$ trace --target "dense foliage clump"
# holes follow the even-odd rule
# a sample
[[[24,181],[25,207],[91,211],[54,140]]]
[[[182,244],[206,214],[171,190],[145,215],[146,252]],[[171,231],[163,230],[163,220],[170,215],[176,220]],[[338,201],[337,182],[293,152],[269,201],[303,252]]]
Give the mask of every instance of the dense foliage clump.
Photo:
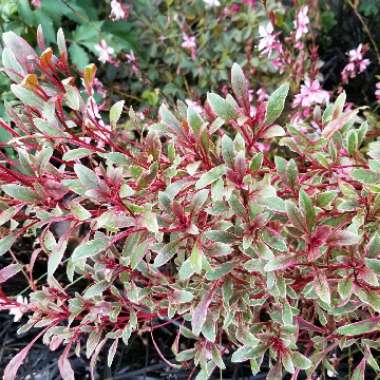
[[[5,370],[4,379],[13,379],[31,347],[39,338],[53,350],[64,347],[58,363],[63,379],[75,378],[68,356],[73,352],[90,358],[93,369],[99,353],[110,341],[107,364],[111,365],[119,345],[127,344],[132,334],[148,333],[156,349],[155,330],[171,325],[178,331],[172,346],[173,360],[160,355],[169,366],[180,366],[190,362],[199,368],[197,379],[207,379],[218,368],[224,370],[227,357],[233,362],[249,361],[254,374],[258,373],[264,360],[269,366],[268,379],[279,379],[285,371],[296,377],[304,370],[310,378],[325,368],[334,375],[340,359],[334,353],[354,345],[362,355],[353,375],[362,379],[367,365],[380,371],[371,351],[379,349],[380,276],[379,196],[380,162],[378,129],[361,115],[361,111],[346,104],[343,91],[333,102],[329,93],[320,88],[316,75],[306,79],[299,94],[292,94],[288,82],[280,83],[270,97],[253,94],[240,66],[234,63],[231,72],[231,94],[208,93],[204,106],[178,102],[175,111],[162,104],[157,122],[140,119],[131,108],[125,120],[123,100],[112,105],[108,117],[100,114],[94,97],[95,65],[86,66],[80,79],[71,69],[62,30],[58,31],[59,54],[46,47],[41,33],[38,38],[42,54],[38,54],[22,39],[12,32],[4,33],[3,65],[19,103],[7,110],[13,125],[1,120],[0,124],[12,137],[8,144],[17,154],[12,160],[3,153],[0,171],[3,236],[0,242],[0,254],[9,257],[9,264],[0,270],[0,307],[27,321],[20,330],[39,329],[34,340],[14,357]],[[4,286],[15,276],[23,276],[29,287],[28,298],[19,297]],[[21,261],[12,247],[27,236],[33,240],[28,262]],[[294,41],[300,41],[306,26],[306,8],[299,10]],[[36,278],[36,266],[44,266],[44,275]],[[280,47],[277,57],[286,57]]]

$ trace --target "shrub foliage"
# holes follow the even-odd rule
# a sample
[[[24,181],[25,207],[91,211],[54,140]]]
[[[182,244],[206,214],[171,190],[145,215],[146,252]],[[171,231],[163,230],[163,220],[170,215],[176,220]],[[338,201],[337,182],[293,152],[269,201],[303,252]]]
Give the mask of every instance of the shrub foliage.
[[[345,105],[344,93],[325,106],[311,105],[302,114],[288,106],[291,96],[288,83],[280,83],[267,100],[250,96],[249,85],[239,65],[233,64],[231,74],[232,96],[209,93],[204,107],[188,106],[181,102],[172,111],[165,105],[160,106],[159,121],[140,120],[131,109],[125,117],[123,100],[114,104],[105,118],[100,115],[94,96],[95,65],[86,66],[80,79],[70,69],[63,32],[58,31],[59,54],[47,48],[40,56],[22,39],[12,32],[5,33],[3,62],[19,104],[8,110],[13,126],[1,121],[1,127],[13,136],[10,145],[18,154],[12,160],[3,155],[0,171],[2,196],[0,220],[5,232],[0,242],[0,254],[9,256],[9,265],[0,269],[0,283],[5,284],[15,276],[23,276],[29,285],[28,300],[21,299],[11,292],[0,291],[0,308],[26,318],[21,330],[40,328],[34,340],[14,357],[5,370],[5,380],[15,379],[17,371],[35,341],[40,338],[54,351],[64,345],[58,364],[63,379],[75,378],[68,358],[72,351],[90,358],[92,369],[102,348],[111,341],[107,359],[110,366],[119,344],[127,344],[132,334],[148,333],[156,349],[155,330],[172,324],[178,332],[172,347],[174,359],[161,357],[172,367],[192,362],[199,368],[198,379],[206,379],[230,357],[232,362],[250,361],[253,374],[258,373],[264,360],[269,366],[268,380],[281,378],[283,371],[292,373],[295,380],[302,370],[312,377],[321,365],[334,372],[339,360],[329,360],[336,350],[356,345],[363,357],[353,375],[361,380],[367,364],[380,370],[370,351],[379,348],[380,294],[379,178],[380,174],[378,131],[360,116],[360,111]],[[22,262],[13,246],[25,237],[34,239],[29,262]],[[45,268],[43,276],[36,277],[36,263]],[[39,35],[40,46],[44,47],[43,36]]]

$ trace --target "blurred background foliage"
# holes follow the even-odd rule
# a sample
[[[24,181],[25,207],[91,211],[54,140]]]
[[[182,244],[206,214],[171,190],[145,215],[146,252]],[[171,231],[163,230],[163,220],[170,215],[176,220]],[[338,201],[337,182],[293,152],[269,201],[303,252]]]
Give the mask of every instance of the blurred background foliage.
[[[360,43],[370,43],[369,57],[372,63],[368,70],[348,86],[349,99],[361,104],[374,101],[373,86],[379,71],[379,58],[373,43],[380,45],[380,31],[378,24],[380,13],[380,0],[318,0],[296,2],[280,1],[266,1],[266,10],[259,1],[235,0],[219,0],[220,6],[208,7],[203,0],[129,0],[124,2],[127,12],[125,19],[115,21],[110,19],[111,3],[105,0],[0,0],[0,32],[11,30],[20,34],[36,47],[36,28],[41,24],[47,46],[54,46],[58,28],[62,26],[69,44],[70,60],[80,70],[93,61],[98,67],[98,76],[107,91],[107,103],[123,98],[137,109],[147,107],[155,108],[163,99],[172,104],[177,99],[202,99],[207,91],[221,91],[228,81],[227,74],[234,60],[243,66],[254,87],[272,87],[273,77],[278,81],[278,74],[269,62],[259,57],[256,49],[258,25],[273,20],[285,35],[291,31],[296,10],[303,4],[308,4],[313,24],[313,31],[324,66],[322,70],[327,88],[332,89],[339,83],[341,71],[347,60],[347,51],[356,47]],[[11,101],[12,97],[8,90],[9,85],[5,75],[0,75],[0,89],[1,93],[0,116],[5,117],[3,101]],[[113,49],[112,61],[102,65],[98,58],[99,51],[95,47],[103,42]],[[183,45],[184,35],[195,38],[196,50],[194,55]]]

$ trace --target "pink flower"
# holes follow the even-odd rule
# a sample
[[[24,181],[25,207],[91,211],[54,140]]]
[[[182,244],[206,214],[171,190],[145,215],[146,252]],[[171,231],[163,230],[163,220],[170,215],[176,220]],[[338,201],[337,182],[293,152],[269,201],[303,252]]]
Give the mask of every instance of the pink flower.
[[[308,10],[308,6],[302,6],[298,13],[295,22],[294,20],[294,24],[296,31],[296,35],[295,37],[297,41],[301,39],[302,36],[308,32],[308,25],[310,22],[308,15],[307,17]]]
[[[329,93],[321,88],[319,81],[317,80],[310,81],[310,79],[306,78],[303,85],[301,85],[300,93],[295,96],[293,103],[293,107],[297,107],[300,106],[305,107],[309,107],[314,104],[320,104],[325,103],[329,101]]]
[[[128,17],[128,8],[119,3],[120,2],[116,0],[112,0],[111,3],[111,9],[110,18],[114,21],[118,20],[125,19]]]
[[[192,58],[195,59],[196,48],[197,46],[196,42],[196,38],[194,36],[190,36],[185,33],[184,32],[182,37],[183,39],[181,46],[182,47],[191,51]]]
[[[39,0],[32,0],[31,3],[35,8],[40,8],[41,6],[41,1]]]
[[[125,56],[128,62],[130,63],[134,63],[136,62],[136,58],[132,49],[129,54],[128,52]]]
[[[364,55],[366,54],[367,49],[360,43],[357,48],[350,50],[347,54],[349,58],[349,62],[342,71],[342,81],[347,84],[349,78],[353,78],[357,76],[358,73],[361,73],[366,70],[370,63],[370,59],[364,59]]]
[[[262,25],[259,26],[259,32],[260,40],[258,46],[259,51],[263,54],[265,55],[265,53],[268,57],[271,55],[272,51],[276,51],[281,52],[281,44],[278,40],[276,34],[273,34],[274,29],[272,24],[268,23],[266,26]]]
[[[378,103],[380,103],[380,82],[377,82],[376,84],[376,88],[375,95]]]
[[[102,39],[99,44],[96,44],[95,47],[99,54],[98,53],[98,58],[102,63],[111,62],[112,62],[112,56],[114,52],[114,49],[111,47],[109,47],[104,39]]]

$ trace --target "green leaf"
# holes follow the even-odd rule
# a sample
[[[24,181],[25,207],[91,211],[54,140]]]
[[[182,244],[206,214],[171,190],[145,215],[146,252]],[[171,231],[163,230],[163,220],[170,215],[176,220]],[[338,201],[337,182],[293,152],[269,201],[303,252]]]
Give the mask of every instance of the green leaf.
[[[36,128],[42,133],[50,137],[60,137],[64,136],[64,132],[58,128],[52,125],[52,123],[45,120],[41,118],[34,118],[33,121]]]
[[[231,358],[231,362],[236,363],[244,362],[250,359],[252,359],[261,355],[266,351],[266,347],[264,345],[260,344],[255,347],[248,346],[244,346],[239,348],[233,353]]]
[[[198,241],[196,241],[192,249],[192,251],[190,257],[190,262],[193,269],[195,273],[201,273],[202,269],[203,256],[203,252],[201,247],[201,243]]]
[[[352,287],[353,283],[351,278],[350,277],[346,277],[346,278],[339,281],[338,286],[338,292],[340,296],[342,299],[343,300],[347,299],[351,294],[352,290]]]
[[[237,112],[233,106],[227,101],[220,96],[214,93],[208,93],[207,96],[207,102],[210,104],[211,108],[215,114],[221,118],[226,121],[237,118],[238,116]]]
[[[377,257],[380,252],[380,236],[378,232],[375,232],[372,236],[369,242],[366,247],[366,250],[368,257],[372,258]]]
[[[249,84],[240,65],[236,63],[233,63],[231,71],[231,85],[234,93],[240,104],[249,110]]]
[[[305,226],[304,219],[302,214],[293,201],[287,200],[285,202],[285,206],[288,217],[290,221],[293,225],[296,228],[301,231],[305,231]]]
[[[272,211],[281,212],[285,212],[285,202],[279,197],[275,196],[273,197],[267,197],[262,199],[261,198],[259,203],[262,205],[263,205],[268,209]]]
[[[73,149],[66,152],[64,154],[62,158],[65,161],[72,161],[86,157],[91,154],[92,154],[92,151],[88,149],[84,148],[79,148],[77,149]]]
[[[300,206],[304,213],[308,230],[310,232],[312,231],[315,225],[316,221],[316,215],[314,207],[312,203],[312,201],[306,192],[302,189],[301,189],[299,193],[299,202]]]
[[[219,265],[215,268],[206,272],[206,279],[210,281],[215,281],[221,278],[231,271],[234,268],[235,264],[231,262],[227,262],[220,265]]]
[[[267,105],[264,123],[268,125],[272,124],[281,114],[284,108],[285,100],[287,96],[289,89],[289,83],[285,83],[270,95]]]
[[[276,256],[265,264],[264,269],[264,271],[269,272],[279,270],[284,270],[295,265],[297,262],[296,258],[294,256],[286,255],[279,255],[281,256]]]
[[[131,269],[134,270],[142,260],[146,254],[148,249],[148,242],[146,241],[144,241],[136,247],[133,248],[131,256]]]
[[[380,260],[376,259],[365,258],[365,262],[367,267],[371,269],[378,275],[380,275]]]
[[[198,113],[196,109],[193,106],[189,106],[187,110],[187,121],[190,126],[192,129],[195,136],[198,136],[200,130],[204,122],[202,118]]]
[[[122,100],[116,103],[111,107],[109,115],[110,119],[111,126],[114,128],[116,128],[116,126],[120,118],[124,107],[125,102],[126,101]]]
[[[181,243],[177,240],[169,243],[165,245],[160,249],[157,251],[159,252],[154,261],[154,267],[158,268],[159,267],[165,264],[169,261],[176,255],[177,251],[178,244]]]
[[[339,327],[336,331],[338,334],[346,336],[354,336],[368,333],[376,331],[380,331],[380,327],[379,323],[375,320],[368,319],[363,321],[357,322],[343,326]]]
[[[236,236],[231,233],[227,231],[219,230],[209,230],[205,232],[206,237],[211,240],[217,242],[224,243],[229,244],[227,243],[232,243],[236,241]]]
[[[228,167],[233,168],[234,168],[234,162],[235,158],[234,145],[232,139],[226,135],[223,135],[221,143],[222,147],[222,154],[224,161]]]
[[[273,125],[269,127],[268,127],[261,136],[262,138],[266,139],[270,139],[276,137],[281,137],[286,135],[286,133],[284,129],[281,126],[277,125]]]
[[[286,242],[282,235],[273,231],[269,231],[266,229],[262,231],[261,236],[263,240],[268,246],[281,252],[283,252],[287,251],[287,247]]]
[[[24,104],[37,109],[39,110],[43,109],[44,103],[43,99],[41,98],[32,91],[26,88],[21,85],[16,84],[12,84],[11,89],[14,95]]]
[[[321,300],[329,305],[331,304],[331,294],[329,284],[327,279],[324,273],[319,273],[315,278],[313,282],[313,287],[316,293]]]
[[[257,152],[253,157],[250,164],[250,169],[252,172],[256,172],[257,171],[261,168],[264,156],[262,152]]]
[[[78,202],[77,201],[73,201],[70,205],[70,209],[72,213],[75,218],[81,221],[87,220],[87,219],[91,218],[92,214],[86,209]]]
[[[157,233],[159,230],[159,228],[157,220],[157,215],[154,213],[150,211],[145,211],[141,220],[142,226],[146,227],[148,230],[149,231],[153,233]]]
[[[215,167],[202,175],[198,180],[195,185],[196,190],[199,190],[211,184],[216,181],[223,175],[225,171],[225,167],[224,165],[220,165],[220,166]]]
[[[102,295],[105,289],[107,289],[109,285],[107,281],[103,280],[93,285],[86,289],[85,293],[83,294],[83,298],[88,299],[90,299],[94,297]]]
[[[317,199],[316,201],[318,206],[323,208],[329,205],[337,196],[337,191],[333,190],[329,191],[327,191],[317,194]]]
[[[61,262],[67,247],[67,241],[64,241],[56,246],[52,251],[49,256],[48,261],[48,276],[49,278],[53,276],[56,270]]]
[[[312,361],[302,354],[298,352],[294,352],[290,355],[292,355],[292,359],[294,364],[296,368],[303,369],[305,370],[311,367],[312,363]]]
[[[1,187],[2,190],[8,195],[15,199],[28,202],[35,201],[37,198],[37,194],[31,189],[27,187],[15,184],[6,184]]]
[[[9,236],[6,236],[0,240],[0,256],[4,255],[12,246],[15,242],[16,240],[16,236],[12,235],[7,235]]]
[[[187,291],[182,289],[180,290],[175,290],[173,293],[173,297],[175,302],[178,303],[187,303],[192,301],[193,299],[193,294],[189,291]]]
[[[86,258],[94,256],[103,251],[107,249],[109,245],[109,240],[105,239],[96,238],[78,246],[73,252],[71,258],[73,262],[80,260],[86,259]]]
[[[209,191],[208,189],[203,189],[199,191],[193,196],[191,203],[190,208],[192,214],[195,215],[201,211],[205,203],[208,199]]]
[[[93,171],[89,169],[85,166],[81,164],[75,164],[74,166],[74,170],[78,177],[78,178],[82,185],[89,189],[96,189],[98,186],[98,180],[97,176],[94,171]]]
[[[1,212],[0,217],[0,226],[1,226],[6,223],[10,220],[20,211],[21,207],[19,206],[12,206]]]
[[[379,174],[366,169],[360,168],[356,168],[352,170],[351,175],[352,178],[357,181],[364,184],[374,184],[379,183],[380,179],[380,175]]]
[[[73,64],[76,65],[79,70],[83,70],[89,63],[89,58],[87,52],[80,46],[76,43],[74,42],[70,44],[69,49],[70,59]]]

